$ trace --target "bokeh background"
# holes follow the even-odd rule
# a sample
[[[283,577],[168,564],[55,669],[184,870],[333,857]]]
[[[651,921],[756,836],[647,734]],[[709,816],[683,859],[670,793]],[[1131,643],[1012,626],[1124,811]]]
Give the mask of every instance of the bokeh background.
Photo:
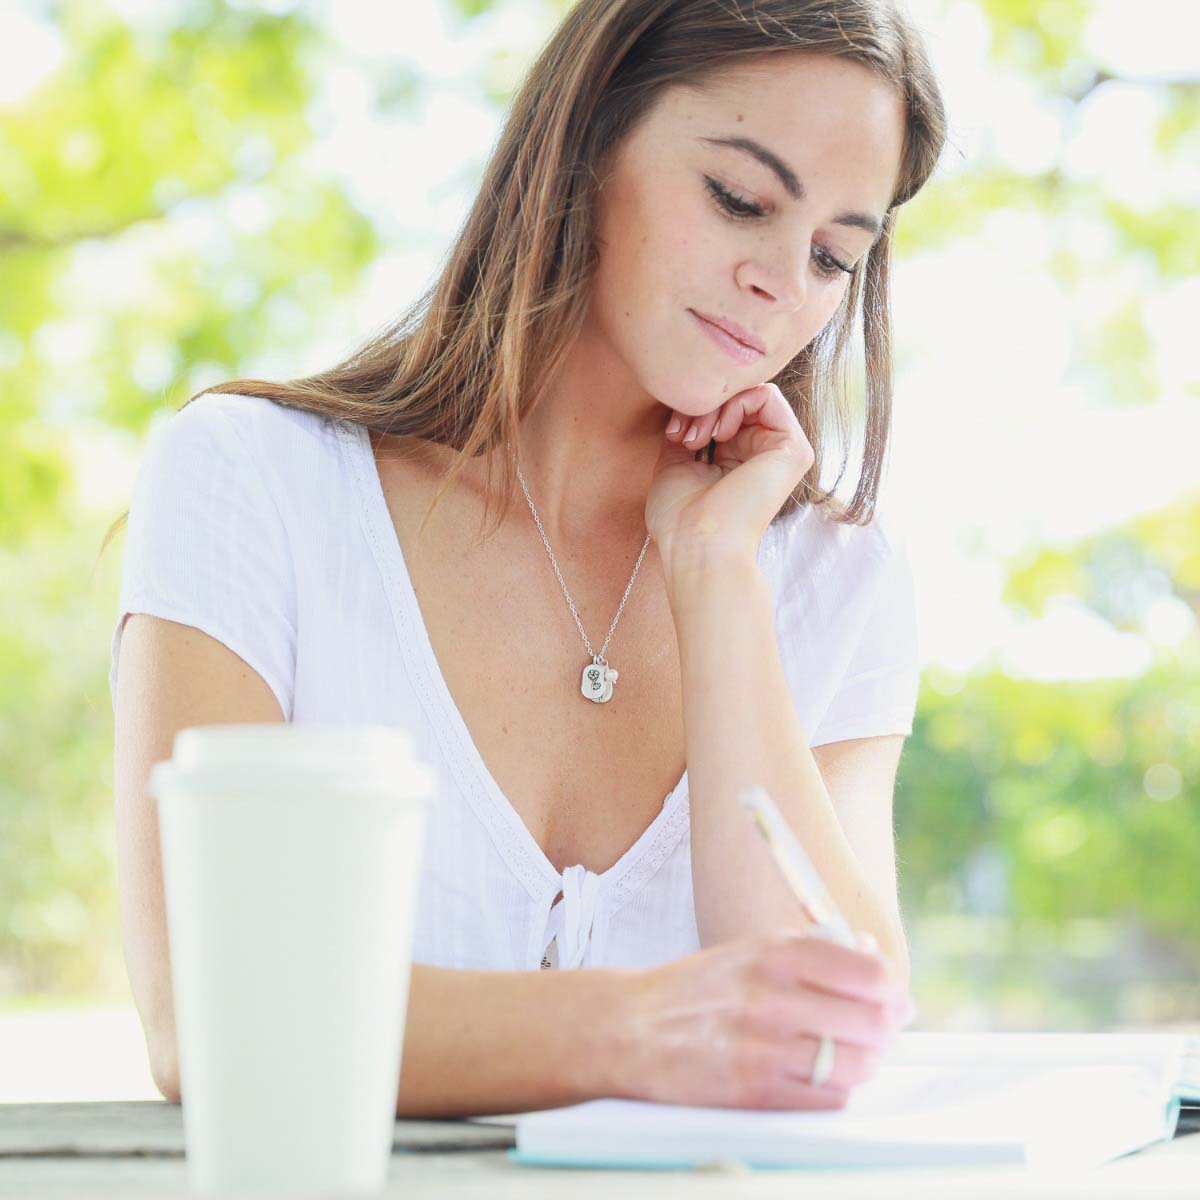
[[[893,440],[881,501],[907,535],[918,589],[924,674],[915,729],[902,758],[895,801],[899,870],[922,1029],[1200,1028],[1200,19],[1192,0],[913,0],[951,110],[951,142],[933,182],[900,216],[894,302],[898,367]],[[569,0],[408,0],[404,3],[195,0],[17,0],[0,15],[0,1100],[154,1097],[122,957],[117,909],[109,656],[124,538],[96,562],[102,534],[128,503],[146,432],[203,386],[239,376],[296,377],[337,361],[408,304],[430,279],[469,205],[513,87]]]

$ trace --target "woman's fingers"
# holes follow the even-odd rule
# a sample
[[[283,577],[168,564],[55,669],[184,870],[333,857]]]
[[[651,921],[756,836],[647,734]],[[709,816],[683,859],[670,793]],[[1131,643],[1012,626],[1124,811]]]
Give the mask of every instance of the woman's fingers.
[[[777,1041],[757,1040],[743,1047],[735,1087],[736,1105],[759,1108],[839,1108],[844,1106],[850,1089],[874,1077],[878,1070],[881,1056],[878,1052],[835,1042],[833,1072],[824,1083],[815,1086],[811,1081],[820,1043],[818,1038],[805,1035],[782,1049]]]
[[[789,1040],[813,1035],[814,1031],[830,1036],[838,1042],[873,1051],[884,1051],[890,1046],[897,1032],[899,1023],[892,1010],[881,1004],[814,991],[807,987],[785,988],[762,984],[746,1003],[743,1017],[744,1027],[750,1035]]]
[[[902,998],[903,993],[894,980],[889,962],[880,952],[847,947],[820,937],[787,930],[764,943],[756,965],[765,977],[781,985],[803,985],[847,997],[870,1000],[886,1005]]]
[[[732,419],[731,411],[727,405],[710,412],[694,418],[673,410],[672,419],[679,419],[680,427],[674,434],[667,433],[669,440],[697,449],[706,445],[717,433],[717,425],[722,424],[721,438],[726,438],[736,432],[738,422]],[[729,419],[722,421],[729,413]]]
[[[786,1077],[781,1079],[769,1081],[759,1102],[752,1105],[755,1109],[772,1110],[839,1110],[845,1108],[849,1100],[850,1093],[848,1089],[825,1087],[815,1087],[802,1081]]]
[[[836,1089],[849,1089],[874,1077],[879,1069],[882,1051],[840,1042],[835,1039],[832,1075],[821,1086]],[[781,1060],[780,1073],[783,1078],[798,1080],[811,1086],[812,1075],[820,1048],[820,1039],[808,1035],[796,1040],[795,1044]]]
[[[715,413],[710,413],[694,418],[684,431],[684,444],[696,448],[706,445],[711,438],[711,432],[720,416],[719,410]]]
[[[699,448],[715,438],[719,441],[728,441],[739,432],[749,412],[762,410],[772,397],[762,391],[763,385],[756,385],[734,395],[711,412],[694,417],[672,410],[672,420],[678,419],[680,426],[676,432],[667,434],[669,439],[694,448]]]

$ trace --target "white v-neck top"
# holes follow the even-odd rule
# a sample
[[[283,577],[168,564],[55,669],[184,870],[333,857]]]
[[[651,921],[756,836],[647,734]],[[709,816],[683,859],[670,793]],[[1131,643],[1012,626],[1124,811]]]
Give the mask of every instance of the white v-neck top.
[[[117,620],[111,643],[110,689],[115,706],[121,635],[126,614],[138,611],[192,626],[225,644],[265,680],[289,722],[390,724],[404,727],[439,779],[426,824],[413,946],[416,963],[469,969],[656,965],[699,949],[691,880],[688,783],[686,769],[648,827],[611,868],[598,875],[577,864],[557,872],[498,786],[477,749],[439,668],[385,500],[367,428],[248,396],[205,394],[153,425],[136,479],[128,522]],[[918,690],[919,660],[912,577],[903,541],[879,512],[870,526],[840,525],[816,509],[803,509],[769,526],[757,558],[773,590],[776,639],[797,713],[810,745],[882,734],[910,734]],[[563,637],[579,636],[566,605],[545,619],[563,619]]]

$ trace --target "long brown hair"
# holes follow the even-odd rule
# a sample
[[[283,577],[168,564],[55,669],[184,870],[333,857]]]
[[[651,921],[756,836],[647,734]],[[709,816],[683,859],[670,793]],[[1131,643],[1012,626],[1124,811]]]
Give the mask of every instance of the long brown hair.
[[[468,459],[486,454],[485,522],[494,496],[493,453],[545,391],[584,321],[596,257],[592,234],[597,192],[608,156],[666,88],[677,85],[701,86],[709,74],[764,53],[805,51],[857,61],[892,84],[903,101],[906,126],[898,180],[881,232],[855,274],[836,315],[773,379],[795,410],[817,459],[774,519],[806,504],[827,505],[837,521],[870,524],[889,436],[892,396],[889,285],[895,210],[919,191],[936,167],[945,139],[945,109],[920,34],[891,0],[578,0],[545,44],[513,99],[472,209],[435,282],[401,315],[336,367],[286,383],[243,378],[203,389],[185,403],[211,392],[252,395],[359,424],[386,434],[427,439],[462,452],[447,470],[421,528]],[[856,492],[846,506],[832,496],[846,468],[850,405],[845,384],[847,352],[860,311],[863,331],[866,400],[863,464]],[[828,426],[835,423],[843,455],[837,480],[828,492],[817,487],[828,448]],[[514,499],[516,480],[510,456],[503,454],[502,519]],[[128,517],[128,509],[107,532],[100,553]]]

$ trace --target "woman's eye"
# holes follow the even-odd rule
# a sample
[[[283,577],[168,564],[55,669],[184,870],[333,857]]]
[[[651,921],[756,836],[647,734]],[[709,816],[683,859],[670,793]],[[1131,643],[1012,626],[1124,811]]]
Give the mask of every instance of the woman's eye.
[[[829,278],[833,278],[839,274],[853,275],[854,268],[844,266],[825,251],[819,247],[814,249],[814,256],[817,261],[817,268],[819,272]],[[818,252],[821,257],[817,258]]]
[[[721,210],[734,219],[746,219],[764,216],[765,211],[761,206],[736,196],[717,181],[705,175],[705,182],[708,190]],[[827,279],[831,279],[840,274],[853,275],[854,268],[844,266],[825,250],[821,247],[814,247],[813,256],[818,274]]]
[[[706,184],[708,189],[722,209],[734,217],[763,216],[765,211],[761,206],[737,197],[717,181],[706,176]]]

